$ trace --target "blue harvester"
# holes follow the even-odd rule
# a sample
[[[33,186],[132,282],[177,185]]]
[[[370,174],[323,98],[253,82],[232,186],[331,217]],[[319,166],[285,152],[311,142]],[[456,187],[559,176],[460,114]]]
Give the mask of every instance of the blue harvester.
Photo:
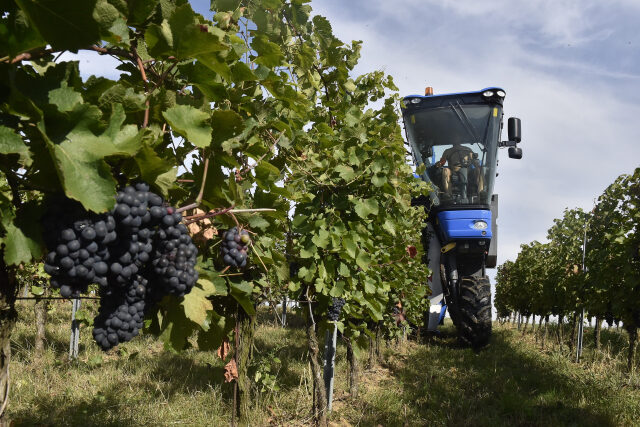
[[[517,145],[521,139],[520,118],[508,118],[508,141],[501,141],[505,92],[502,88],[492,87],[474,92],[435,95],[429,86],[423,95],[412,95],[402,98],[402,111],[407,138],[412,150],[414,164],[423,173],[419,177],[433,186],[429,197],[416,198],[413,203],[425,206],[429,211],[428,222],[423,231],[423,239],[432,275],[429,280],[432,293],[430,312],[426,314],[428,331],[435,331],[447,308],[462,341],[477,348],[487,345],[491,335],[491,287],[485,268],[495,268],[497,260],[497,237],[498,195],[493,193],[498,157],[498,148],[508,147],[509,158],[521,159],[522,151]]]

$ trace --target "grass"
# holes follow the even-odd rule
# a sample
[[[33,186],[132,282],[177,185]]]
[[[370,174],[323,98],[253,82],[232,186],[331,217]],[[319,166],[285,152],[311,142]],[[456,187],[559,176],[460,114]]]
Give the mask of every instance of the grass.
[[[624,374],[626,337],[614,330],[603,330],[603,351],[586,348],[583,363],[571,362],[566,348],[550,345],[543,351],[531,334],[523,335],[513,327],[496,325],[491,345],[480,353],[459,347],[451,326],[445,326],[442,336],[423,344],[408,342],[387,347],[381,363],[362,373],[361,394],[352,399],[347,392],[347,366],[344,346],[339,345],[336,361],[335,397],[331,423],[336,426],[461,425],[640,425],[640,377]],[[223,382],[222,363],[214,354],[189,350],[179,354],[163,350],[162,344],[147,336],[140,337],[105,355],[92,342],[88,328],[81,329],[80,358],[76,361],[68,361],[70,302],[55,302],[48,322],[45,354],[36,360],[33,355],[34,331],[32,302],[22,302],[19,307],[21,320],[14,331],[11,370],[12,386],[7,416],[16,425],[85,425],[108,426],[135,425],[229,425],[233,386]],[[262,381],[250,417],[251,425],[308,425],[311,421],[311,379],[303,330],[294,326],[300,320],[291,314],[293,327],[284,330],[271,321],[272,313],[262,313],[256,340],[255,363],[251,370],[272,375],[279,390],[270,390],[268,381]]]

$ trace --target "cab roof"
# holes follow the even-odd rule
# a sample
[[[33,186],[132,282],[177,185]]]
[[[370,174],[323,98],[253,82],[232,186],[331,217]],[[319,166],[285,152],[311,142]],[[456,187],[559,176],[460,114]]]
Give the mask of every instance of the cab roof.
[[[497,91],[506,92],[501,87],[488,87],[478,91],[443,94],[427,95],[408,95],[403,98],[402,107],[412,110],[427,108],[433,108],[441,106],[447,102],[456,99],[462,104],[481,103],[495,103],[502,106],[504,97],[497,96]],[[487,91],[493,92],[493,96],[482,96]],[[419,99],[419,101],[410,102],[414,99]]]

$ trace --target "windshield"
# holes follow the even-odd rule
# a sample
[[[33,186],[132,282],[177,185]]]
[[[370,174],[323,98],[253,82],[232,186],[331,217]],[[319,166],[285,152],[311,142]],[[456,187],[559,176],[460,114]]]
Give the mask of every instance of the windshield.
[[[406,113],[405,124],[408,138],[417,164],[425,163],[426,170],[422,178],[434,184],[434,190],[430,196],[434,205],[486,205],[490,203],[495,175],[497,156],[497,143],[499,138],[502,107],[496,105],[478,104],[462,105],[455,100],[445,106],[419,110]]]

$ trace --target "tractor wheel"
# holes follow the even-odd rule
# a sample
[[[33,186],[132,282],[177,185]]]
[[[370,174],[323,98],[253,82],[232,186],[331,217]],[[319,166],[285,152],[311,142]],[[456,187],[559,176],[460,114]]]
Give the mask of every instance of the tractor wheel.
[[[491,335],[492,324],[491,311],[491,295],[490,282],[488,277],[463,276],[459,282],[459,296],[458,301],[456,325],[460,339],[465,344],[475,348],[480,348],[486,346],[489,342]]]

